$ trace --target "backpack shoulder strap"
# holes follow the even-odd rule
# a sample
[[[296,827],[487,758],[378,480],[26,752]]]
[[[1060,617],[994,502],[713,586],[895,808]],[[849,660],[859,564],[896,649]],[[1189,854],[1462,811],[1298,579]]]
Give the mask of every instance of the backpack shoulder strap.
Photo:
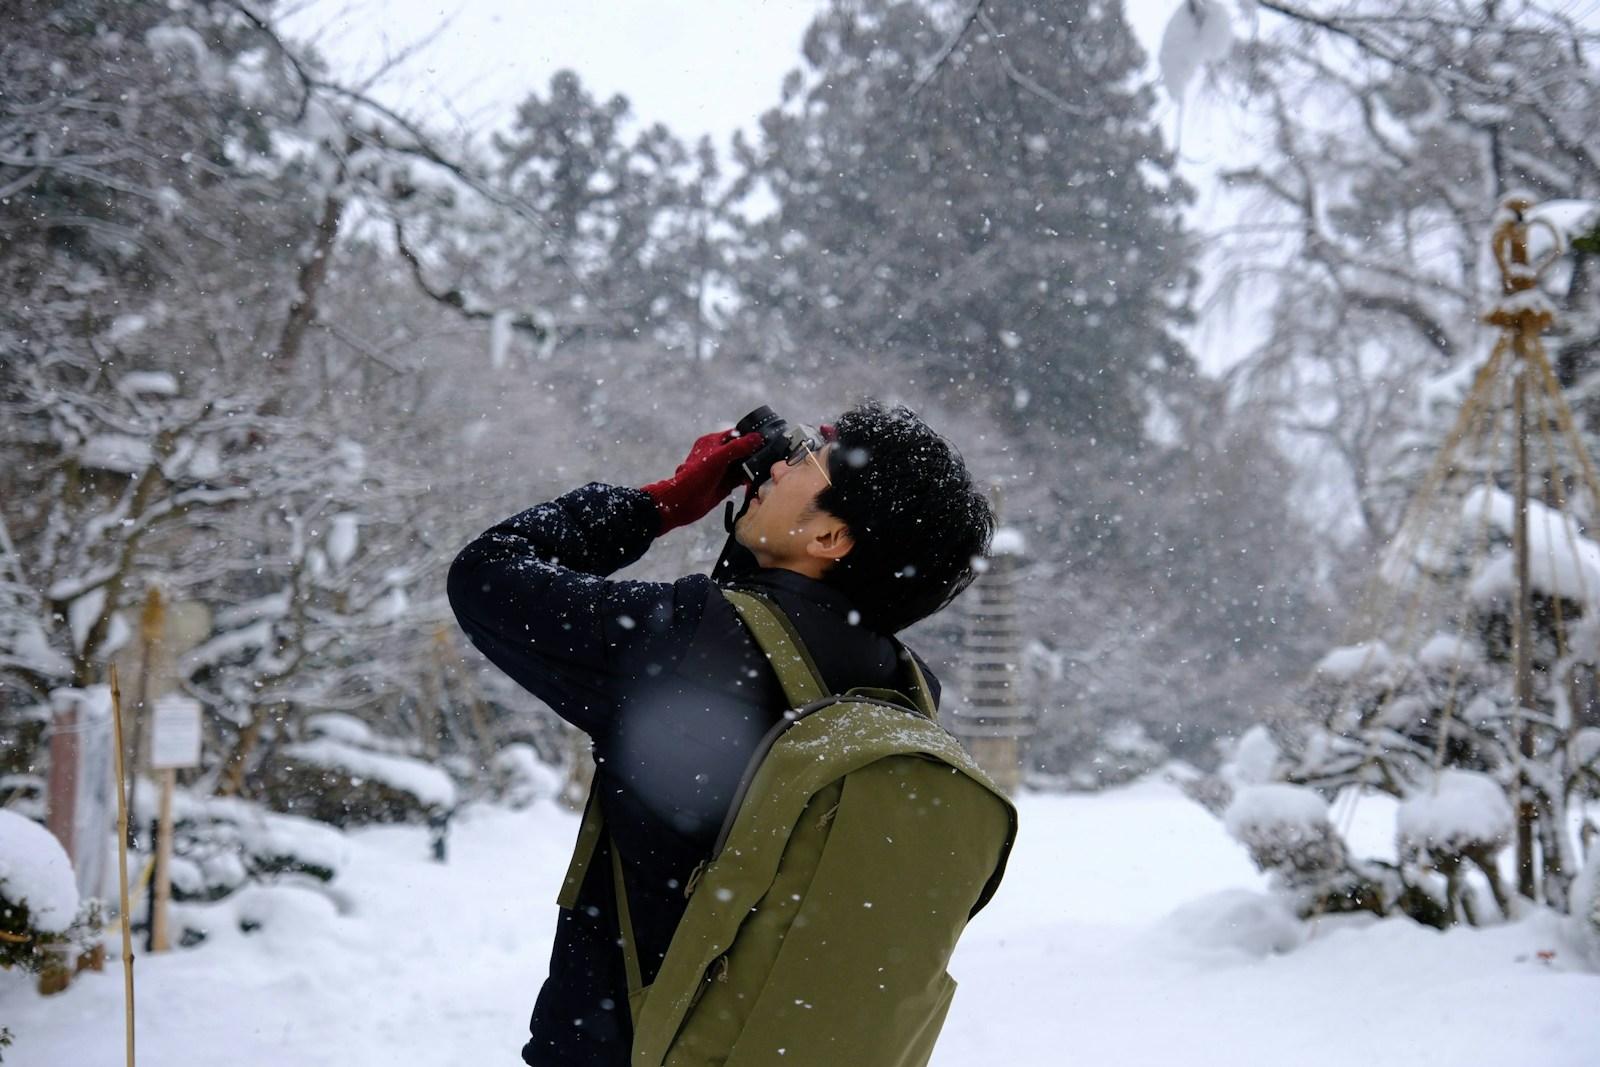
[[[749,629],[777,675],[791,707],[799,708],[832,695],[792,622],[778,606],[766,597],[747,592],[723,588],[722,593]],[[905,668],[907,692],[865,688],[853,689],[844,694],[889,700],[912,708],[930,719],[936,719],[937,713],[916,658],[896,640],[897,653]]]
[[[770,600],[752,593],[723,589],[723,595],[734,608],[750,631],[776,673],[790,706],[798,708],[825,698],[830,694],[815,663],[787,616]]]
[[[636,1019],[641,1002],[642,976],[619,851],[606,829],[597,788],[591,785],[573,855],[557,901],[559,907],[574,911],[579,905],[579,892],[602,839],[607,840],[607,849],[610,855],[611,879],[628,984],[630,1013]]]
[[[570,910],[577,909],[579,892],[602,835],[605,831],[604,819],[599,800],[598,789],[591,784],[582,817],[574,851],[557,900],[558,906]]]

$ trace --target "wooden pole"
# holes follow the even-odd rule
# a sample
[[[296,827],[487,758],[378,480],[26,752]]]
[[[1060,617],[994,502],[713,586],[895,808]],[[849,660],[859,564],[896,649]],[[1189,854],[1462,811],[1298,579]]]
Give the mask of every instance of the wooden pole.
[[[1540,336],[1553,322],[1550,312],[1525,296],[1538,284],[1539,277],[1554,259],[1554,252],[1536,266],[1529,261],[1529,225],[1544,226],[1559,247],[1559,234],[1547,222],[1528,222],[1532,200],[1520,194],[1505,197],[1501,205],[1507,217],[1497,226],[1493,239],[1493,253],[1502,274],[1502,300],[1485,319],[1509,337],[1514,361],[1514,488],[1513,547],[1516,589],[1512,612],[1513,666],[1517,720],[1515,746],[1522,763],[1518,776],[1515,841],[1518,893],[1529,899],[1537,899],[1540,882],[1535,830],[1541,813],[1526,765],[1537,753],[1534,725],[1529,718],[1535,707],[1532,656],[1532,609],[1528,531],[1529,482],[1527,382],[1536,369],[1547,373]]]
[[[172,808],[176,770],[168,766],[160,771],[160,795],[156,849],[153,877],[153,903],[151,915],[150,952],[164,952],[169,949],[168,914],[171,893],[170,872],[172,852],[173,819]]]
[[[110,681],[115,739],[119,825],[117,837],[118,843],[120,906],[120,921],[125,981],[125,999],[126,1051],[127,1067],[135,1067],[134,955],[132,943],[127,862],[129,816],[127,798],[127,781],[125,772],[120,691],[115,663],[110,666]]]
[[[1529,493],[1527,395],[1527,347],[1520,330],[1513,339],[1515,362],[1513,390],[1514,426],[1514,494],[1513,551],[1516,588],[1512,614],[1512,633],[1515,699],[1517,703],[1518,745],[1524,757],[1533,756],[1532,725],[1524,719],[1534,707],[1532,655],[1532,608],[1529,563],[1528,513]],[[1516,861],[1519,893],[1529,899],[1536,899],[1536,881],[1534,851],[1534,808],[1526,793],[1527,783],[1521,782],[1522,793],[1517,806]]]

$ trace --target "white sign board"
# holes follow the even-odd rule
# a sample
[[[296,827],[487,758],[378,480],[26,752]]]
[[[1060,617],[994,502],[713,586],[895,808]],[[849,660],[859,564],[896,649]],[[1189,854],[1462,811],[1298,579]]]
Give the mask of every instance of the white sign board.
[[[151,736],[151,768],[156,769],[178,769],[199,766],[201,750],[201,703],[191,698],[179,695],[167,695],[154,700]]]

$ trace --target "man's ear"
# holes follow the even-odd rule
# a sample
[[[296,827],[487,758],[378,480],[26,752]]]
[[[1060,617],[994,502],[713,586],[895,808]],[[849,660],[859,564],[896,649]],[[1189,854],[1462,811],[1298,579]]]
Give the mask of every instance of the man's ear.
[[[808,555],[819,560],[830,562],[838,561],[853,549],[853,539],[844,523],[835,520],[806,543],[806,551]]]

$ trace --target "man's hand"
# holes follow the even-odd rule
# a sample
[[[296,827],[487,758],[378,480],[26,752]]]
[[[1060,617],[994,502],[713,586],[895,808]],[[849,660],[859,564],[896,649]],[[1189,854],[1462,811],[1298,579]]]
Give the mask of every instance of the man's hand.
[[[642,487],[655,501],[659,513],[661,534],[696,521],[706,515],[738,486],[748,480],[740,464],[758,451],[762,443],[761,434],[754,432],[741,436],[731,429],[704,435],[695,442],[688,456],[671,478]]]

